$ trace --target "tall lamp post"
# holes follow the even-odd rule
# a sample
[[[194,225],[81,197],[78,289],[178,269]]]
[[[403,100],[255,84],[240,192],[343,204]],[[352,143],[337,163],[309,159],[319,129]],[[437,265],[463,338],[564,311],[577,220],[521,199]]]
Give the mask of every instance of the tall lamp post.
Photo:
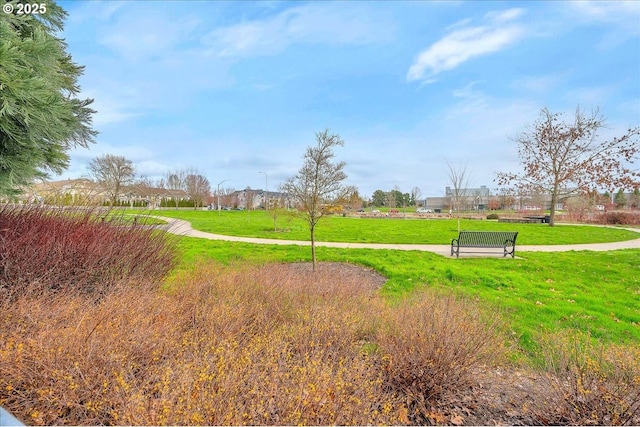
[[[268,201],[267,197],[268,189],[268,177],[266,172],[259,171],[261,172],[258,172],[265,175],[265,190],[264,197],[265,211],[269,210],[268,209]]]
[[[220,185],[225,182],[230,180],[228,179],[226,179],[217,184],[217,209],[220,216],[220,209],[221,211],[220,202]]]

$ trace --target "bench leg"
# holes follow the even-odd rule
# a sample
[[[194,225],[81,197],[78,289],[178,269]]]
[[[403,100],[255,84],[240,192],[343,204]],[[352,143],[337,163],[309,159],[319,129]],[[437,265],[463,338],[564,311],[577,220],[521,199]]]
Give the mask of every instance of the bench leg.
[[[513,257],[511,258],[515,258],[515,245],[510,252],[509,250],[508,252],[506,245],[504,248],[504,252],[503,257],[507,257],[505,256],[510,255]]]
[[[451,256],[456,255],[456,258],[459,258],[459,246],[455,246],[455,248],[453,244],[451,247]]]

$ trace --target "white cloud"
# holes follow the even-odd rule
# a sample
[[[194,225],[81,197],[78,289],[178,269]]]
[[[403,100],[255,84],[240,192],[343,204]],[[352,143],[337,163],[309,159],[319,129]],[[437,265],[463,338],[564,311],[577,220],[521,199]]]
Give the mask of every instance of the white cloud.
[[[474,86],[479,82],[473,82],[463,87],[453,91],[453,97],[459,99],[458,103],[455,104],[456,108],[454,109],[455,113],[454,116],[458,116],[470,114],[475,114],[477,110],[480,110],[487,107],[487,102],[485,94],[478,90],[474,89]],[[451,117],[446,117],[450,119]]]
[[[608,86],[603,85],[599,86],[580,87],[564,92],[562,97],[569,106],[572,102],[586,109],[594,108],[602,105],[609,100],[614,92],[614,86]]]
[[[84,2],[81,7],[77,8],[74,13],[69,15],[68,21],[74,24],[78,24],[87,21],[105,21],[110,19],[117,12],[122,9],[127,7],[127,1],[99,0],[98,1]]]
[[[524,36],[525,30],[523,25],[514,21],[522,15],[522,9],[510,9],[502,12],[486,14],[484,18],[485,24],[480,26],[469,26],[466,20],[454,26],[455,30],[444,37],[419,54],[407,73],[407,79],[411,81],[429,79],[440,72],[450,70],[473,58],[499,51],[515,43]]]
[[[630,38],[640,37],[640,2],[636,1],[611,1],[605,2],[585,1],[569,2],[571,17],[577,22],[583,24],[603,24],[611,27],[607,30],[602,32],[602,38],[600,42],[596,47],[603,49],[611,48],[623,43]]]
[[[97,111],[93,119],[95,127],[128,121],[132,119],[147,116],[150,112],[183,110],[189,107],[194,95],[213,88],[226,87],[234,83],[226,63],[205,57],[203,47],[198,44],[201,24],[197,17],[187,13],[179,18],[171,15],[171,10],[160,8],[154,10],[145,2],[130,2],[126,8],[121,7],[109,12],[107,22],[101,18],[112,7],[107,3],[98,3],[92,8],[100,18],[96,22],[86,23],[76,20],[66,28],[70,33],[70,42],[79,46],[93,42],[93,48],[75,55],[85,67],[85,72],[80,81],[83,92],[82,96],[94,99],[93,109]]]
[[[164,11],[155,11],[151,9],[145,9],[142,14],[134,13],[120,14],[114,23],[100,30],[99,43],[119,54],[127,60],[134,62],[141,62],[153,57],[163,56],[170,56],[172,51],[195,35],[193,34],[199,23],[195,17],[184,16],[177,20]]]
[[[139,145],[116,145],[101,141],[100,135],[99,134],[95,145],[90,145],[88,150],[81,147],[77,147],[70,151],[71,155],[76,159],[89,160],[103,155],[110,154],[122,156],[134,162],[144,161],[153,157],[153,151],[147,147]]]
[[[282,50],[288,43],[288,38],[281,31],[283,27],[283,22],[282,17],[276,17],[276,19],[260,22],[243,23],[227,27],[214,30],[206,39],[206,43],[211,45],[210,51],[213,55],[221,57],[230,57],[247,56],[255,54],[268,55]]]
[[[513,8],[505,11],[495,12],[490,12],[485,15],[485,19],[492,21],[495,24],[507,23],[508,22],[518,18],[523,15],[523,10],[519,8]]]
[[[576,1],[569,4],[582,18],[602,22],[633,22],[637,33],[640,29],[637,19],[640,14],[640,2],[634,1],[611,1],[607,2],[597,1]]]
[[[556,75],[539,75],[525,76],[514,81],[510,86],[516,90],[536,94],[545,94],[552,90],[564,81],[566,77],[557,73]]]
[[[162,176],[168,172],[171,168],[169,165],[159,162],[152,160],[143,160],[134,164],[137,175],[152,177],[158,177]]]
[[[356,4],[342,3],[338,6],[327,3],[319,3],[290,8],[267,18],[242,22],[213,30],[204,39],[212,55],[230,58],[273,55],[296,43],[316,44],[363,45],[388,40],[394,29],[388,22],[381,22],[382,16],[373,16],[375,9],[366,9]]]
[[[97,112],[93,115],[93,124],[98,128],[105,125],[126,121],[142,114],[133,111],[137,108],[132,108],[131,103],[127,102],[123,99],[118,100],[104,91],[92,91],[83,91],[82,97],[90,98],[94,99],[94,103],[90,107]]]

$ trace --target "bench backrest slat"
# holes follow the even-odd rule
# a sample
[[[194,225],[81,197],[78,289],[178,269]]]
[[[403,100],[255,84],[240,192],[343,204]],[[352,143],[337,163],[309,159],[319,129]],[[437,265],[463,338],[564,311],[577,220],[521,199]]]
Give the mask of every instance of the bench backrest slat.
[[[458,238],[458,245],[461,247],[493,247],[500,248],[506,246],[511,246],[515,245],[515,242],[518,232],[488,231],[461,231]]]

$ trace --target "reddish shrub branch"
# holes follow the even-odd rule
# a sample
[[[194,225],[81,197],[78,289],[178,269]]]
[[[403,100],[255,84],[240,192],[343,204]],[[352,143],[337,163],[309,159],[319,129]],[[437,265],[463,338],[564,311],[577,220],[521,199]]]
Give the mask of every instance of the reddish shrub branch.
[[[101,294],[108,288],[122,281],[145,283],[155,283],[173,267],[175,258],[173,246],[168,235],[152,228],[125,223],[115,215],[105,221],[105,213],[94,209],[72,208],[54,208],[26,205],[5,205],[0,208],[0,293],[7,297],[26,292],[72,289],[88,294]]]

